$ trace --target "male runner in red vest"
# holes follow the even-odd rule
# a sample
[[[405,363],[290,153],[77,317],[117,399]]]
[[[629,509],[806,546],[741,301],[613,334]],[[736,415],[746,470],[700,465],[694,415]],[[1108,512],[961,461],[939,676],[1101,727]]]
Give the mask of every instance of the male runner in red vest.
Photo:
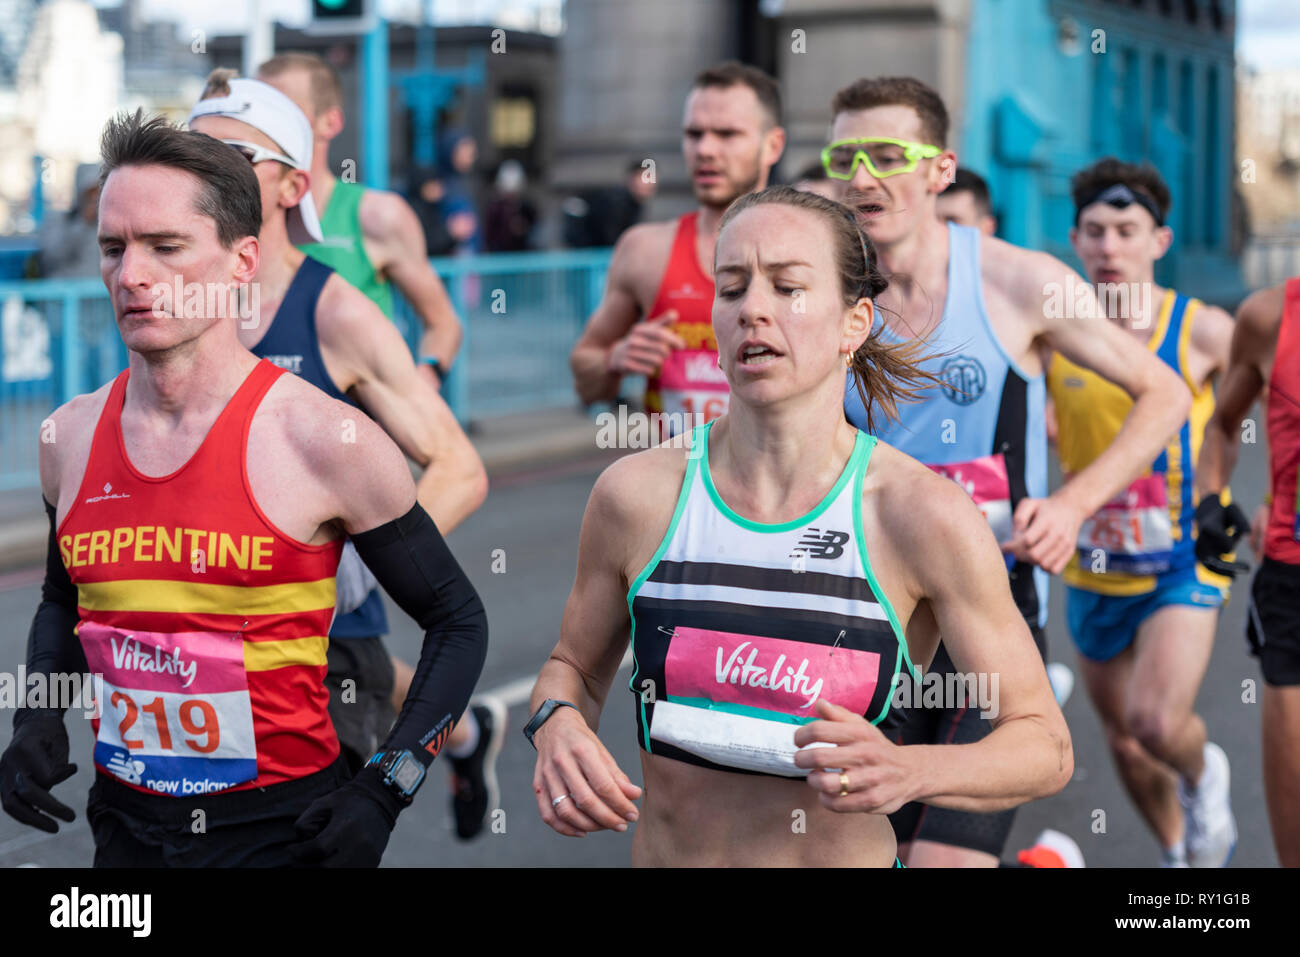
[[[777,82],[757,68],[728,61],[698,74],[685,104],[683,152],[699,209],[671,222],[640,224],[628,230],[615,245],[604,296],[570,355],[578,396],[586,403],[616,399],[622,375],[647,375],[645,412],[662,414],[660,439],[680,434],[727,411],[728,385],[719,367],[712,325],[714,286],[711,270],[718,225],[727,206],[740,195],[766,187],[771,167],[779,160],[785,144]]]
[[[1243,418],[1266,386],[1267,443],[1270,451],[1270,506],[1264,538],[1262,563],[1253,581],[1246,633],[1252,654],[1259,658],[1264,680],[1261,715],[1265,793],[1277,856],[1283,867],[1300,867],[1300,711],[1300,497],[1296,488],[1300,467],[1300,281],[1298,277],[1251,295],[1240,305],[1231,345],[1230,364],[1216,396],[1216,410],[1207,425],[1196,469],[1203,497],[1196,511],[1198,556],[1225,553],[1248,529],[1247,515],[1235,505],[1223,506],[1217,499],[1235,467]]]
[[[486,621],[480,601],[417,498],[404,456],[370,419],[241,346],[229,294],[254,282],[260,259],[261,192],[251,164],[227,144],[137,114],[112,120],[104,131],[99,220],[101,271],[129,357],[129,367],[111,383],[64,405],[49,417],[57,440],[40,445],[40,476],[51,528],[46,579],[28,643],[28,670],[35,675],[89,670],[104,675],[94,754],[96,777],[87,811],[99,866],[378,865],[400,809],[408,805],[469,697],[486,655]],[[382,586],[427,631],[415,682],[398,721],[367,764],[350,781],[327,710],[326,637],[335,605],[335,574],[345,533]],[[73,773],[61,708],[20,709],[11,743],[0,760],[0,805],[17,820],[51,833],[75,815],[49,791]],[[204,291],[197,302],[159,295],[176,285]]]

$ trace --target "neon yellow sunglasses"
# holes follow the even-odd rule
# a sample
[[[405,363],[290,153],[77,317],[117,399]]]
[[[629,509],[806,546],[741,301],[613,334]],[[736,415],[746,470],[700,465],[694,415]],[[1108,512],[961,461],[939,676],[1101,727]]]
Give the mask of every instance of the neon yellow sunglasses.
[[[936,146],[886,137],[865,137],[834,142],[822,149],[821,160],[828,177],[840,180],[851,180],[860,162],[872,176],[879,179],[913,171],[921,159],[933,158],[943,154],[943,149]]]

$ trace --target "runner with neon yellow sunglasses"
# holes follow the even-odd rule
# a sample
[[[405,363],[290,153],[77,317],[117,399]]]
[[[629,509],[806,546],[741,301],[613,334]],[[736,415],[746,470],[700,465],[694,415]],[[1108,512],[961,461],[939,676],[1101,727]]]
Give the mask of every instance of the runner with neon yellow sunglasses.
[[[1081,523],[1148,467],[1186,416],[1191,396],[1179,377],[1131,336],[1107,321],[1091,293],[1087,318],[1064,318],[1047,309],[1049,292],[1085,284],[1058,260],[937,219],[937,198],[953,178],[958,158],[947,146],[948,112],[937,92],[911,77],[862,78],[835,94],[830,144],[823,153],[824,165],[841,202],[852,208],[878,251],[880,267],[892,282],[876,302],[888,339],[926,338],[922,367],[944,381],[922,401],[899,406],[900,420],[875,429],[877,437],[963,485],[984,514],[1006,555],[1011,593],[1044,655],[1048,574],[1059,574],[1073,553]],[[1048,496],[1043,367],[1054,351],[1114,382],[1136,401],[1114,442],[1065,486]],[[996,866],[1012,824],[1012,810],[989,815],[910,802],[891,815],[902,861],[909,866]],[[991,728],[976,708],[945,700],[944,707],[911,707],[897,744],[934,744],[979,741]],[[861,429],[867,426],[863,405],[851,387],[846,392],[845,415]],[[956,672],[941,644],[929,667],[938,674]]]
[[[921,160],[941,156],[945,150],[936,146],[888,137],[864,137],[836,141],[825,147],[821,154],[823,165],[829,178],[848,181],[853,179],[859,164],[863,165],[869,174],[878,179],[914,171]]]

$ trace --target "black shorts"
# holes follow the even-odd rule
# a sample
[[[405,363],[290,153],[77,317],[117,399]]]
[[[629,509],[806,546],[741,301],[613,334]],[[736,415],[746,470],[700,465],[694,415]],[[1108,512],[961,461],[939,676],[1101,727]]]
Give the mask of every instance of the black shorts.
[[[1252,655],[1259,658],[1262,672],[1267,683],[1277,686],[1300,686],[1300,566],[1265,557],[1253,580],[1247,616],[1246,636]]]
[[[328,768],[297,780],[267,787],[187,798],[174,798],[138,792],[99,772],[89,793],[87,817],[95,844],[94,867],[99,868],[156,867],[284,867],[293,865],[286,848],[301,840],[293,825],[312,802],[351,779],[342,758]]]
[[[326,683],[330,693],[328,711],[339,739],[342,754],[353,774],[375,753],[386,738],[396,718],[391,699],[395,681],[395,674],[391,659],[381,637],[331,639],[328,646]]]
[[[889,816],[898,844],[923,840],[981,851],[1000,857],[1014,822],[1015,809],[989,813],[966,812],[932,806],[919,802],[911,802]],[[980,715],[980,707],[972,701],[968,706],[951,708],[917,707],[903,709],[891,737],[900,745],[931,744],[968,744],[981,740],[991,732],[992,724]],[[942,676],[956,670],[942,643],[937,650],[929,671]],[[1041,655],[1046,656],[1046,637],[1042,628],[1031,625],[1031,632]]]

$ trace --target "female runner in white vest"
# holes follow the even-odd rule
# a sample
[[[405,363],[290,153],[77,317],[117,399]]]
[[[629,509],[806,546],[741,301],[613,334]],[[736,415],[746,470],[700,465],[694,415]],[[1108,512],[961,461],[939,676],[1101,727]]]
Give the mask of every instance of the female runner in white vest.
[[[885,286],[869,244],[845,207],[815,195],[777,186],[738,199],[724,216],[717,244],[714,328],[731,393],[730,412],[692,434],[691,449],[661,447],[625,457],[601,474],[590,497],[581,533],[576,577],[559,639],[532,692],[535,794],[544,822],[570,837],[638,822],[632,851],[637,865],[895,865],[895,839],[886,815],[910,800],[975,812],[1006,809],[1059,791],[1073,774],[1071,740],[1027,627],[1012,599],[1001,554],[986,521],[960,486],[849,425],[843,414],[843,368],[853,366],[867,409],[892,415],[896,400],[912,398],[927,378],[907,361],[915,345],[889,346],[872,335],[874,298]],[[996,730],[974,744],[902,747],[886,738],[900,683],[929,663],[941,633],[959,673],[975,675]],[[598,719],[630,637],[636,661],[631,683],[646,800],[597,738]]]

